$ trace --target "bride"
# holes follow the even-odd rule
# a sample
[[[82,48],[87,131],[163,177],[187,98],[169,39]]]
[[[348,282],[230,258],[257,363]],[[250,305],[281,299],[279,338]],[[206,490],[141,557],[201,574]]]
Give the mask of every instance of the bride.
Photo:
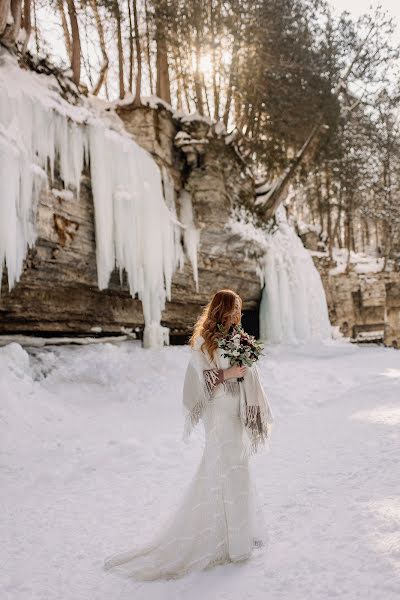
[[[111,556],[105,560],[104,567],[141,580],[179,577],[193,570],[203,569],[217,564],[242,561],[250,557],[252,549],[265,545],[264,521],[249,468],[249,455],[255,452],[267,437],[272,417],[265,394],[260,383],[256,367],[229,366],[229,360],[223,357],[218,346],[218,338],[229,331],[230,326],[239,323],[241,318],[242,299],[232,290],[221,290],[214,295],[198,319],[190,341],[191,357],[186,372],[183,391],[183,402],[186,415],[184,436],[185,440],[201,418],[205,431],[205,447],[201,462],[176,512],[155,539],[147,546],[134,548]],[[245,379],[240,382],[236,379],[241,377]],[[217,325],[222,325],[223,333]]]

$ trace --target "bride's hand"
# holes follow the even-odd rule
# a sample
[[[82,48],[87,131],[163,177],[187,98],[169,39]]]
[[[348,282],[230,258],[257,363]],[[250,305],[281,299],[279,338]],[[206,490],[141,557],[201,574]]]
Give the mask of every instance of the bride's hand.
[[[225,370],[224,371],[224,379],[237,378],[243,377],[245,375],[246,371],[246,367],[244,366],[235,365]]]

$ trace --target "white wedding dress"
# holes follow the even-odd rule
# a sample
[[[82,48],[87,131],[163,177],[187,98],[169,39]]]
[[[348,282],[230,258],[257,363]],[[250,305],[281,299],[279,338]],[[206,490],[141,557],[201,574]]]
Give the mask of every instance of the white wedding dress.
[[[249,460],[242,452],[242,424],[239,413],[239,394],[227,390],[222,383],[215,387],[212,399],[202,417],[205,430],[205,447],[201,462],[178,508],[159,534],[149,545],[113,555],[105,561],[105,569],[114,569],[122,574],[144,580],[179,577],[190,571],[202,569],[218,564],[241,561],[250,557],[253,548],[265,546],[266,542],[265,523],[250,469]]]

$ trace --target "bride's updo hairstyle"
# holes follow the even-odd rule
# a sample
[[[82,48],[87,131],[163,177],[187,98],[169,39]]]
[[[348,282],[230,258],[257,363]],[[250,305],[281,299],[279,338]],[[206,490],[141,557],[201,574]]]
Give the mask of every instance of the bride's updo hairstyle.
[[[242,300],[238,294],[229,289],[224,289],[215,293],[210,301],[203,310],[196,323],[191,337],[189,343],[193,347],[198,336],[204,337],[204,342],[201,347],[202,352],[206,349],[211,359],[218,346],[218,338],[224,334],[218,331],[218,324],[222,325],[223,329],[227,331],[229,322],[235,307],[235,302],[237,298],[240,303],[240,307],[242,307]]]

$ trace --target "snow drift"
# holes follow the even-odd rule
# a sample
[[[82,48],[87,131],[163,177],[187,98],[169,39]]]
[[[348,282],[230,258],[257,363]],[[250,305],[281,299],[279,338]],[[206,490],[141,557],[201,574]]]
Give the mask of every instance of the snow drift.
[[[15,343],[0,349],[0,418],[2,457],[0,475],[2,502],[0,561],[3,566],[0,587],[0,597],[5,600],[184,600],[223,600],[330,600],[398,600],[400,595],[400,552],[398,472],[400,410],[398,401],[400,378],[398,350],[373,346],[357,346],[339,342],[305,344],[300,347],[271,346],[260,360],[259,371],[278,424],[268,451],[253,458],[252,465],[267,524],[269,545],[248,561],[219,567],[180,579],[144,584],[103,573],[102,558],[121,548],[150,541],[177,508],[201,460],[205,433],[198,427],[189,446],[182,441],[181,389],[190,350],[184,345],[144,352],[137,341],[114,345],[50,348],[27,352]]]

